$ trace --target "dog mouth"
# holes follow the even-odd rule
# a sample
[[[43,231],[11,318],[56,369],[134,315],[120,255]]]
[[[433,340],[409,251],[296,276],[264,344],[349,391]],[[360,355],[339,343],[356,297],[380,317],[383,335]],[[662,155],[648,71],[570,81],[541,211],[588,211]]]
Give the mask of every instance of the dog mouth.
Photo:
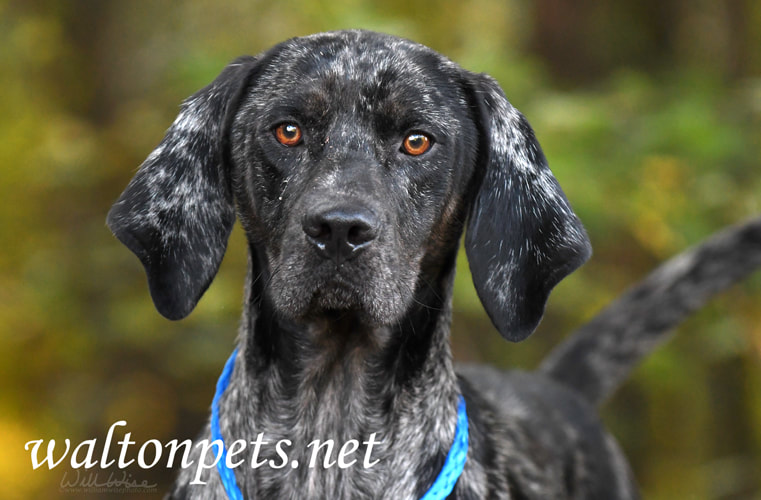
[[[370,298],[370,292],[367,288],[370,283],[364,283],[353,275],[351,269],[337,269],[331,276],[314,287],[308,309],[310,314],[329,314],[333,312],[348,311],[362,312],[367,309],[367,302]]]
[[[284,265],[281,272],[277,273],[270,284],[269,290],[273,305],[284,316],[300,322],[334,318],[341,315],[350,314],[368,325],[379,326],[393,323],[403,314],[409,301],[404,291],[410,291],[414,285],[402,281],[400,276],[396,275],[377,262],[366,262],[363,266],[348,262],[341,266],[325,260],[322,264],[315,266],[294,266]]]

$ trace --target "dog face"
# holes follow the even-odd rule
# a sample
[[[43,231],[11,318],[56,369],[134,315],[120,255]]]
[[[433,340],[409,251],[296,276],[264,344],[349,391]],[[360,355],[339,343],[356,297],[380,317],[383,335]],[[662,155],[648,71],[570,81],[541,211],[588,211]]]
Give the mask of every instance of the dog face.
[[[489,77],[471,74],[432,50],[405,40],[370,32],[348,31],[292,39],[255,58],[242,58],[229,65],[213,83],[190,98],[158,148],[150,155],[108,216],[115,235],[139,256],[145,267],[154,301],[161,314],[174,319],[187,316],[210,283],[220,262],[237,211],[265,281],[261,297],[283,317],[298,322],[345,311],[355,311],[367,324],[392,326],[404,316],[421,287],[429,286],[455,254],[465,220],[469,218],[466,248],[478,295],[501,334],[514,341],[529,335],[539,321],[550,289],[589,256],[587,236],[550,171],[530,127]]]
[[[247,91],[232,126],[235,197],[240,201],[243,223],[261,253],[269,274],[271,302],[281,315],[296,320],[335,310],[355,310],[374,325],[399,320],[409,306],[419,282],[424,257],[456,244],[455,214],[463,215],[461,201],[476,160],[477,132],[457,70],[421,47],[401,41],[362,38],[350,44],[343,37],[318,39],[294,40],[281,46]],[[406,58],[393,57],[402,50]]]

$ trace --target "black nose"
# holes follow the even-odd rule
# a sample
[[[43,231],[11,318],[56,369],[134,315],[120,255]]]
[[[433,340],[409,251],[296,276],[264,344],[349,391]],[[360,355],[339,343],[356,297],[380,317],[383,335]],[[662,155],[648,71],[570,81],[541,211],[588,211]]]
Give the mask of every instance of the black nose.
[[[338,266],[354,257],[371,244],[378,234],[379,221],[376,215],[367,208],[354,206],[342,206],[314,212],[306,215],[302,221],[302,226],[307,238],[324,258],[334,260]]]

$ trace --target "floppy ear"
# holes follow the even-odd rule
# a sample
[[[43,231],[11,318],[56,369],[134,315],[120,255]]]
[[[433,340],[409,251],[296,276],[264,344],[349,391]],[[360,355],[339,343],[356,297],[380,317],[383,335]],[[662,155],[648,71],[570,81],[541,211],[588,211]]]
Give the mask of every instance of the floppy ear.
[[[235,218],[235,214],[227,164],[227,130],[256,65],[253,57],[242,57],[227,66],[211,84],[184,101],[178,116],[159,145],[148,157],[108,214],[107,223],[117,238],[138,256],[146,271],[151,295],[158,312],[170,319],[181,319],[190,313],[211,282],[220,265]]]
[[[472,83],[479,113],[479,127],[482,135],[479,165],[485,170],[471,207],[465,242],[465,246],[476,290],[489,316],[502,336],[511,341],[520,341],[532,333],[541,319],[549,293],[558,282],[585,262],[591,254],[591,247],[585,231],[552,173],[528,122],[507,100],[498,84],[487,75],[475,75]]]

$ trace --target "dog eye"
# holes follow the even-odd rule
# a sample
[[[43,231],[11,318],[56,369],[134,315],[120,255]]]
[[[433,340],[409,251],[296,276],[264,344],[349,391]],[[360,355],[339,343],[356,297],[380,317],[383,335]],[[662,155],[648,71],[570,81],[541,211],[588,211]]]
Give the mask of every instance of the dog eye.
[[[421,155],[429,150],[432,144],[432,141],[430,137],[424,134],[415,132],[408,135],[404,138],[402,145],[402,151],[410,155],[415,156]]]
[[[274,133],[277,141],[286,146],[290,147],[295,146],[301,142],[302,134],[301,128],[293,123],[288,122],[281,124],[275,128]]]

